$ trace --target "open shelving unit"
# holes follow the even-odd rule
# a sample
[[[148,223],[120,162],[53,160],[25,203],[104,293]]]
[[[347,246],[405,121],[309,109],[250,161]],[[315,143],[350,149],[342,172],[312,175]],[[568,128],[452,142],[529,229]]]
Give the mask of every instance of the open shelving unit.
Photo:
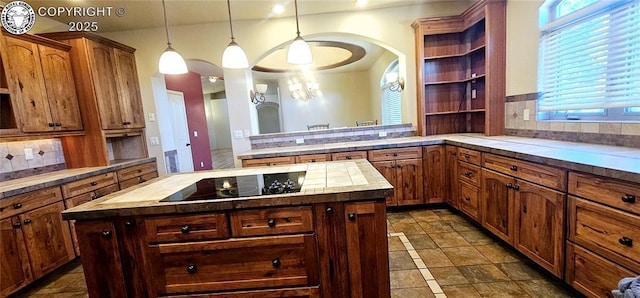
[[[504,1],[478,1],[459,16],[419,19],[412,24],[416,34],[417,71],[418,83],[418,135],[427,135],[470,132],[483,133],[487,135],[501,135],[504,131],[504,110],[505,20],[506,16]]]
[[[5,69],[6,65],[4,65],[2,61],[2,57],[0,55],[0,130],[1,134],[7,132],[13,132],[18,130],[18,129],[11,100],[11,95],[8,88],[7,75]]]

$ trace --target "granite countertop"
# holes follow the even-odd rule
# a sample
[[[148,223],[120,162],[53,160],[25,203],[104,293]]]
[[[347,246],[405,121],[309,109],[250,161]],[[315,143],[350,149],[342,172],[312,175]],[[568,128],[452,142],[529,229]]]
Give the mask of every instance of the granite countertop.
[[[91,167],[61,170],[7,181],[0,182],[0,199],[33,191],[63,184],[92,176],[114,171],[124,168],[134,166],[145,163],[157,161],[155,157],[132,160],[120,160],[115,162],[111,165],[102,167]]]
[[[317,145],[307,145],[251,150],[237,156],[241,159],[246,159],[342,152],[347,151],[368,150],[446,144],[477,150],[568,169],[588,173],[640,183],[640,149],[633,148],[539,139],[510,136],[486,136],[479,134],[453,134],[422,137],[413,137]]]
[[[353,161],[336,161],[321,163],[285,165],[280,166],[264,167],[240,168],[177,174],[162,177],[147,182],[64,211],[63,218],[84,220],[120,216],[174,214],[213,211],[220,211],[258,207],[287,206],[314,203],[342,201],[356,201],[370,199],[380,199],[392,193],[393,187],[367,160],[355,160]],[[297,171],[306,171],[305,179],[300,192],[284,194],[218,199],[207,201],[191,201],[159,202],[176,192],[204,178],[212,178]]]

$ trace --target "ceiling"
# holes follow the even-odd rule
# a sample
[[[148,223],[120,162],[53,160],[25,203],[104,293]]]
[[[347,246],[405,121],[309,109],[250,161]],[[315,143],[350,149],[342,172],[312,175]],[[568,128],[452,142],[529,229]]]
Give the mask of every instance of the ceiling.
[[[40,6],[45,9],[61,7],[65,8],[88,7],[111,7],[111,17],[99,17],[100,32],[109,32],[161,27],[164,26],[161,0],[23,0],[32,6],[37,13]],[[226,0],[166,0],[167,16],[170,25],[189,25],[216,22],[228,22],[228,14]],[[363,10],[415,5],[427,2],[450,2],[462,0],[369,0],[367,4],[361,7],[356,4],[354,0],[298,0],[298,10],[300,15],[305,15]],[[235,0],[230,2],[233,21],[290,17],[294,15],[294,2],[290,0]],[[72,21],[86,21],[87,17],[69,17],[65,15],[50,18],[65,23]],[[272,7],[277,4],[284,5],[284,12],[278,15],[272,14]],[[116,11],[123,12],[123,16],[116,16]]]

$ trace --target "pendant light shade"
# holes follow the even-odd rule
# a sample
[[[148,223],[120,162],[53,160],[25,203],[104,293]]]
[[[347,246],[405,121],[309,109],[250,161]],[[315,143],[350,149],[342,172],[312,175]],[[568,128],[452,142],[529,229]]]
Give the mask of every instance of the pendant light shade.
[[[231,41],[223,53],[222,60],[222,67],[227,68],[240,69],[249,67],[247,58],[246,54],[239,46],[235,41],[233,33],[232,21],[231,16],[230,4],[229,0],[227,0],[229,19],[231,37]]]
[[[163,7],[163,12],[165,25],[165,29],[167,40],[167,48],[161,56],[159,60],[159,69],[160,73],[165,74],[183,74],[188,72],[186,64],[184,60],[180,54],[172,48],[171,43],[169,37],[168,26],[166,14],[165,0],[162,1]]]
[[[309,46],[306,42],[300,35],[298,16],[297,4],[297,0],[294,0],[296,20],[297,36],[289,47],[287,55],[287,62],[291,64],[304,65],[312,63],[312,57],[311,50]]]

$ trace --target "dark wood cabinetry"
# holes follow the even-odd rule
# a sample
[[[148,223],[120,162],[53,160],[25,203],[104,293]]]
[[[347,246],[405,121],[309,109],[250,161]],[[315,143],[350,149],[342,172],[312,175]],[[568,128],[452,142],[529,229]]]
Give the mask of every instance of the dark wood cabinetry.
[[[483,169],[482,172],[483,177],[482,182],[482,193],[481,204],[482,208],[481,217],[481,221],[482,225],[494,234],[509,243],[513,243],[513,217],[512,213],[514,201],[510,190],[513,186],[514,178],[489,170]]]
[[[418,135],[427,135],[462,132],[482,132],[488,135],[502,135],[504,128],[505,62],[506,8],[505,1],[478,1],[459,16],[430,18],[416,20],[412,25],[415,31],[418,104]]]
[[[423,189],[424,181],[424,167],[422,157],[422,147],[408,147],[410,148],[371,150],[368,154],[371,163],[394,187],[394,195],[387,197],[387,206],[396,206],[420,204],[424,203],[424,193]]]
[[[447,203],[458,210],[460,206],[458,181],[458,149],[456,146],[446,145],[445,149],[446,153],[446,181],[447,183],[445,187],[447,193]]]
[[[444,145],[434,145],[430,146],[423,147],[424,152],[423,156],[424,164],[424,169],[425,185],[424,190],[426,203],[439,203],[444,202],[448,199],[449,195],[447,192],[448,186],[446,179],[446,163],[447,155]]]
[[[33,277],[25,244],[23,232],[21,228],[22,223],[18,215],[0,220],[0,236],[2,240],[0,243],[2,250],[1,264],[2,268],[2,275],[0,275],[0,295],[5,296],[25,286],[33,280]]]

